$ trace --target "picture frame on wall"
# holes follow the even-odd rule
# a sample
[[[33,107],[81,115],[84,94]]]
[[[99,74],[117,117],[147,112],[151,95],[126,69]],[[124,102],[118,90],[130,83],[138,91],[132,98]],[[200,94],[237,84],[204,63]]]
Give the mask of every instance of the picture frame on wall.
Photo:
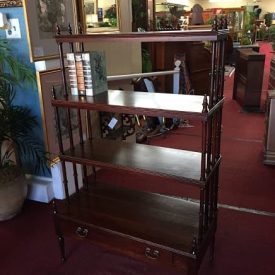
[[[29,42],[30,60],[31,62],[58,58],[58,47],[55,38],[57,25],[59,25],[62,33],[68,33],[68,26],[71,25],[74,34],[77,32],[77,13],[75,0],[23,0],[24,14],[26,24],[28,41]],[[64,51],[69,51],[69,48],[65,48]]]
[[[41,71],[36,73],[38,86],[39,95],[43,126],[46,149],[49,153],[50,157],[53,162],[58,159],[59,149],[57,133],[57,127],[54,108],[51,103],[52,97],[52,87],[54,86],[56,91],[57,97],[61,97],[63,93],[62,80],[62,74],[60,69],[53,69],[49,70]],[[69,149],[70,143],[68,131],[66,112],[66,108],[59,108],[59,112],[61,127],[61,133],[63,137],[63,144],[64,150]],[[73,137],[75,144],[79,143],[79,126],[76,109],[72,109],[70,113],[72,122],[71,125],[73,133]],[[86,126],[86,120],[84,110],[81,114],[82,122],[82,128],[84,135],[85,140]]]
[[[86,16],[88,14],[95,14],[97,10],[96,2],[94,1],[86,1],[84,6],[85,8],[85,12]]]
[[[82,0],[77,2],[77,6],[79,13],[79,20],[82,26],[86,33],[101,32],[115,32],[120,31],[121,27],[121,20],[120,16],[121,12],[121,5],[120,0]]]
[[[0,8],[16,7],[22,7],[22,1],[20,0],[0,0]]]

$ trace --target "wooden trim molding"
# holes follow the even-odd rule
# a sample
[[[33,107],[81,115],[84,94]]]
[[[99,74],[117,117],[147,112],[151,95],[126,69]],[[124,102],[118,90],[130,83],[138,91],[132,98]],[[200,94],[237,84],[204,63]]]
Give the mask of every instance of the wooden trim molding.
[[[22,7],[23,5],[22,6],[22,1],[20,0],[7,0],[5,1],[0,1],[0,8],[13,7]]]

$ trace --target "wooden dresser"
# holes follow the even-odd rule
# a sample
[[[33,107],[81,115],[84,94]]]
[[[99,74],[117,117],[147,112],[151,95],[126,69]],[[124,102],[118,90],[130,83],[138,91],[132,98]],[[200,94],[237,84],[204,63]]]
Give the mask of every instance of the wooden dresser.
[[[259,110],[260,106],[261,94],[263,79],[264,65],[265,59],[265,55],[254,51],[251,49],[243,49],[237,51],[236,66],[235,76],[234,81],[233,95],[233,99],[237,100],[245,111],[255,111]]]

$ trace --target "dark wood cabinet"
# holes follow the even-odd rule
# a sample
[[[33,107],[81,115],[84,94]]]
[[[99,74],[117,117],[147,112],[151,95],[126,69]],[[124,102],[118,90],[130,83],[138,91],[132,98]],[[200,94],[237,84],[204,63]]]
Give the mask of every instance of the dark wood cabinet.
[[[243,109],[249,111],[256,111],[260,109],[261,97],[263,78],[264,69],[265,55],[254,51],[251,49],[243,49],[237,51],[236,62],[236,67],[234,81],[233,95],[233,99],[239,102]]]
[[[57,97],[55,93],[52,102],[56,113],[57,125],[59,127],[60,111],[65,111],[68,123],[69,148],[64,148],[64,136],[59,135],[60,156],[66,200],[54,200],[54,222],[63,260],[65,259],[64,236],[73,237],[86,240],[137,259],[156,264],[165,264],[178,269],[187,271],[187,274],[197,274],[203,258],[208,248],[213,252],[217,222],[217,210],[219,171],[221,160],[220,150],[222,109],[224,100],[223,95],[224,68],[223,52],[228,30],[210,31],[161,32],[76,35],[64,35],[56,37],[60,52],[60,57],[63,58],[63,44],[68,43],[72,45],[80,43],[83,50],[86,43],[116,41],[125,42],[132,41],[149,42],[174,41],[187,43],[200,40],[212,43],[214,51],[212,61],[208,96],[161,93],[153,93],[110,90],[92,97],[81,97],[69,95],[65,84],[67,83],[65,73],[63,77],[65,90],[61,97]],[[92,138],[91,110],[119,113],[190,119],[201,121],[201,151],[184,150],[139,144],[122,141]],[[144,178],[149,175],[159,178],[168,178],[178,186],[187,185],[192,186],[198,200],[193,200],[161,194],[163,186],[156,183],[159,192],[151,193],[132,189],[130,181],[127,188],[112,184],[112,181],[105,183],[98,181],[97,169],[108,169],[122,173],[126,171]],[[66,162],[73,164],[76,193],[69,196]],[[70,114],[72,109],[76,109],[79,123],[79,135],[77,139],[72,131]],[[76,164],[81,164],[84,188],[79,188]],[[87,133],[83,130],[85,125],[88,129]],[[64,66],[61,71],[66,72]],[[94,171],[90,176],[89,171]],[[86,123],[82,123],[84,117]]]
[[[233,47],[232,54],[229,56],[228,61],[229,64],[233,64],[236,65],[237,52],[240,50],[246,49],[250,49],[254,51],[259,52],[260,50],[260,45],[257,43],[249,45],[241,45],[237,44],[237,45],[233,43],[232,46]]]
[[[152,60],[153,70],[155,71],[174,70],[174,60],[176,55],[185,54],[186,58],[186,63],[189,73],[192,88],[195,94],[200,95],[206,94],[209,89],[210,85],[210,80],[209,75],[211,71],[211,54],[210,50],[205,47],[205,43],[199,41],[194,42],[166,42],[152,43],[148,46]],[[171,91],[172,83],[172,76],[166,76],[161,78],[160,79],[160,91],[164,91],[167,92]]]
[[[267,164],[275,165],[275,91],[273,90],[269,90],[267,95],[266,108],[265,124],[266,124],[265,134],[264,143],[264,163]]]

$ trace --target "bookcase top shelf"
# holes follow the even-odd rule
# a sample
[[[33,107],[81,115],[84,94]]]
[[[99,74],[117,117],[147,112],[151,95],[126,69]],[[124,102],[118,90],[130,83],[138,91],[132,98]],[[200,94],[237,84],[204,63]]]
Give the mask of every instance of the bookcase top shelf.
[[[65,42],[89,42],[95,41],[99,42],[120,41],[128,41],[151,42],[167,42],[180,41],[184,42],[193,41],[215,41],[227,38],[228,31],[227,29],[219,30],[218,31],[207,29],[202,29],[200,30],[174,31],[165,31],[143,32],[127,32],[119,33],[121,32],[101,33],[80,34],[72,35],[56,35],[56,40],[58,43]]]
[[[61,98],[52,100],[52,105],[58,107],[64,107],[77,108],[91,110],[95,110],[107,112],[113,112],[131,114],[138,114],[154,116],[177,117],[194,117],[203,118],[209,116],[211,116],[215,109],[221,107],[223,99],[218,102],[212,109],[207,112],[203,112],[203,102],[204,96],[179,94],[181,95],[162,93],[154,93],[113,90],[109,90],[94,96],[68,96],[68,98]]]

